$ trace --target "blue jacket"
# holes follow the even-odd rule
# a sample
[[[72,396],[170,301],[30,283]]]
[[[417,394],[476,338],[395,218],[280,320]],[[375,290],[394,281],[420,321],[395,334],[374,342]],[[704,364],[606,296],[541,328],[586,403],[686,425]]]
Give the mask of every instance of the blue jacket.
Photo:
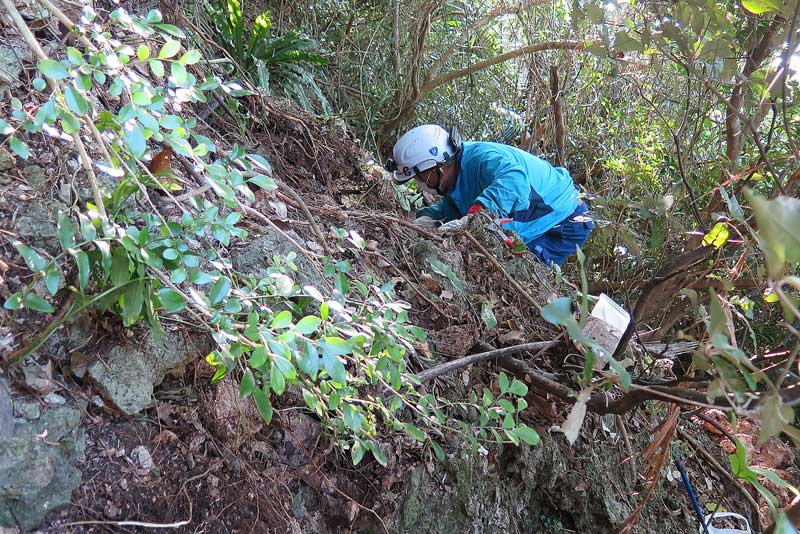
[[[416,215],[447,221],[463,217],[476,201],[500,217],[511,217],[513,221],[504,225],[504,229],[516,232],[525,244],[537,238],[567,218],[578,207],[579,193],[566,169],[553,166],[547,162],[527,152],[504,144],[485,142],[464,142],[460,162],[460,170],[455,184],[437,204],[418,211]]]

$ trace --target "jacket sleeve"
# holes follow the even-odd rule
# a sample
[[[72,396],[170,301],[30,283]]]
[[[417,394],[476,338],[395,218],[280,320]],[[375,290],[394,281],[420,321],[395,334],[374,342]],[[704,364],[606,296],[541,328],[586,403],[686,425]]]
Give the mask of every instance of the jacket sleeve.
[[[512,160],[496,152],[490,152],[481,160],[479,172],[481,185],[486,184],[475,201],[480,203],[498,216],[507,216],[514,212],[528,208],[530,201],[530,184],[524,168]]]
[[[437,204],[420,209],[416,212],[415,217],[427,216],[440,221],[446,222],[461,218],[462,214],[457,211],[452,202],[445,198],[442,198]]]

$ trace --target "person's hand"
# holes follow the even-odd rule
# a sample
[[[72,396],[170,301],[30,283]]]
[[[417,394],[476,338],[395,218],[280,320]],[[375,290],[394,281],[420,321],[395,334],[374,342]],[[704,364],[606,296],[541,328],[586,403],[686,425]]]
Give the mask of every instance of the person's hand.
[[[461,218],[453,220],[445,223],[440,227],[440,231],[444,233],[453,233],[458,232],[463,230],[467,227],[469,216],[465,216]]]
[[[428,216],[420,216],[414,220],[414,224],[420,226],[428,228],[434,228],[440,225],[441,221]]]

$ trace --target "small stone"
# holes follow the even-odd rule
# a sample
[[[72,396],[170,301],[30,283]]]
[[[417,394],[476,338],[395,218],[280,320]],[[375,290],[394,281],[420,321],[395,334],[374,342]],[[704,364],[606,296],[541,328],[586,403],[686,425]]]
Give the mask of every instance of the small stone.
[[[44,396],[44,401],[49,404],[58,405],[62,405],[66,403],[66,399],[62,396],[56,393],[52,392]]]
[[[38,165],[30,165],[23,168],[22,173],[24,177],[33,188],[39,191],[44,191],[47,187],[49,183],[49,177],[45,169]]]
[[[132,452],[132,457],[136,459],[141,470],[138,474],[147,475],[153,467],[153,461],[149,451],[146,447],[142,446],[137,446]]]

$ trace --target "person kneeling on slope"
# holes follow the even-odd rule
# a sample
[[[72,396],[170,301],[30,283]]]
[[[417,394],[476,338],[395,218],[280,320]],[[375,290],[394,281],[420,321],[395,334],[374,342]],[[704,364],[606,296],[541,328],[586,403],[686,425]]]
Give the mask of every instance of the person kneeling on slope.
[[[439,125],[423,125],[411,129],[398,140],[393,149],[393,159],[386,164],[398,183],[406,183],[415,177],[421,190],[444,197],[436,204],[417,211],[415,223],[427,226],[435,226],[487,209],[500,218],[511,218],[502,228],[515,232],[541,263],[560,265],[586,242],[595,223],[566,168],[557,167],[527,152],[511,146],[490,142],[462,142],[455,127],[449,132]]]

